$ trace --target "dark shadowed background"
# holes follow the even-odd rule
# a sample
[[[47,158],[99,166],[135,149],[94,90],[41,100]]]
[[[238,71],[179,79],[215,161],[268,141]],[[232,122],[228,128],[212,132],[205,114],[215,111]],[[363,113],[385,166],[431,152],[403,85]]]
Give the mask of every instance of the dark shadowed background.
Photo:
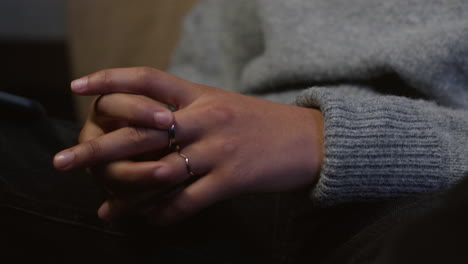
[[[7,92],[32,98],[41,102],[50,116],[75,121],[82,121],[91,98],[74,98],[69,91],[69,83],[73,79],[104,68],[140,66],[148,66],[165,69],[179,36],[181,20],[188,10],[190,10],[197,0],[137,0],[133,1],[121,0],[1,0],[0,5],[0,91]]]

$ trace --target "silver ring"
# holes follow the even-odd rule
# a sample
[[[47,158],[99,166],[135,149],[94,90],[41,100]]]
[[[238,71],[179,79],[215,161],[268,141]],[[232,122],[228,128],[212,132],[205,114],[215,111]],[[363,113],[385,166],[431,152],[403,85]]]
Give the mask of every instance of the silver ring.
[[[195,176],[195,174],[192,170],[190,166],[189,158],[185,155],[182,152],[181,154],[181,149],[177,144],[177,148],[176,146],[178,153],[178,155],[181,156],[184,160],[186,165],[186,169],[188,174],[193,177]]]
[[[178,147],[175,143],[175,124],[173,124],[168,131],[168,148],[169,152],[173,152],[176,147]]]

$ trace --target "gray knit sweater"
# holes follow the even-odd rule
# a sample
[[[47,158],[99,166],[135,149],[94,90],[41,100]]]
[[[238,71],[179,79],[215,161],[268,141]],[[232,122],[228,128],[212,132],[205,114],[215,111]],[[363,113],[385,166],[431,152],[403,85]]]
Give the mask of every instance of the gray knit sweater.
[[[313,198],[325,205],[356,201],[368,201],[393,198],[441,190],[459,181],[468,168],[468,1],[446,0],[236,0],[206,0],[193,11],[186,20],[183,38],[170,71],[179,76],[192,81],[285,103],[295,101],[299,106],[320,108],[325,118],[325,159],[319,182],[313,189]]]

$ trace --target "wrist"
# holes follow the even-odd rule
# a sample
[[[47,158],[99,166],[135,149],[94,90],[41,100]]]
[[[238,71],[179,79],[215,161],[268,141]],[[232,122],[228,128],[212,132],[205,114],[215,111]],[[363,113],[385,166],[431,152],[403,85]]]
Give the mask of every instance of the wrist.
[[[306,181],[310,184],[314,184],[318,181],[324,159],[324,117],[320,110],[310,108],[298,107],[298,124],[297,129],[299,129],[297,135],[299,138],[295,147],[296,151],[296,158],[299,160],[301,169],[301,175],[304,175]]]

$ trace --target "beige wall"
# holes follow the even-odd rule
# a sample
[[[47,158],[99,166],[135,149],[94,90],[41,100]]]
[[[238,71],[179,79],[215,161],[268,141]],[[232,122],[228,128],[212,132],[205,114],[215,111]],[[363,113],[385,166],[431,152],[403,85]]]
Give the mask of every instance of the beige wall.
[[[170,56],[178,40],[182,19],[198,0],[68,0],[68,18],[70,53],[72,64],[72,76],[76,78],[105,68],[143,66],[149,66],[161,69],[165,69],[168,65]],[[90,99],[79,98],[78,106],[81,120],[87,111]]]

